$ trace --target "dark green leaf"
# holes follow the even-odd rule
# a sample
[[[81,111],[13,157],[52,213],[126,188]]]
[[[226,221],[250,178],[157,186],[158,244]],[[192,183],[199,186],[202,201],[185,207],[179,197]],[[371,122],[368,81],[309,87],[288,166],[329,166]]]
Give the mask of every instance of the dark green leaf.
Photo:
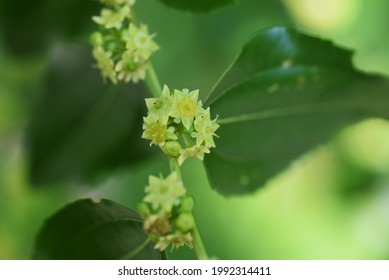
[[[147,91],[143,83],[120,86],[104,85],[98,70],[91,67],[93,63],[89,48],[69,47],[59,47],[51,54],[51,61],[38,103],[33,113],[28,130],[27,141],[31,164],[30,172],[33,183],[43,183],[56,182],[62,180],[85,181],[92,179],[99,173],[108,171],[120,166],[133,164],[149,155],[153,151],[145,140],[141,139],[142,127],[142,117],[145,113],[144,99]]]
[[[8,0],[2,0],[0,3],[0,30],[3,34],[6,44],[10,51],[16,54],[26,54],[45,51],[53,39],[74,38],[84,36],[90,32],[94,26],[91,17],[98,13],[99,5],[98,1],[82,0],[83,1],[73,0],[60,1],[40,0],[31,1],[27,0],[18,1]]]
[[[332,136],[346,126],[366,118],[375,117],[389,118],[389,83],[386,79],[357,71],[352,67],[351,58],[352,52],[336,47],[330,42],[302,34],[291,28],[273,28],[267,31],[256,34],[246,45],[238,57],[212,92],[206,103],[214,114],[220,115],[218,121],[221,125],[217,133],[221,138],[216,141],[217,148],[204,160],[211,185],[220,192],[227,195],[254,191],[261,186],[269,179],[287,167],[292,161],[305,152],[328,140]]]
[[[236,1],[234,0],[159,0],[163,3],[170,7],[181,10],[193,12],[205,12],[228,5],[232,4]]]
[[[77,201],[64,207],[53,216],[47,220],[37,237],[33,259],[166,259],[166,254],[154,249],[153,243],[147,241],[147,237],[143,232],[141,219],[136,212],[118,203],[105,199],[97,202],[87,199]]]

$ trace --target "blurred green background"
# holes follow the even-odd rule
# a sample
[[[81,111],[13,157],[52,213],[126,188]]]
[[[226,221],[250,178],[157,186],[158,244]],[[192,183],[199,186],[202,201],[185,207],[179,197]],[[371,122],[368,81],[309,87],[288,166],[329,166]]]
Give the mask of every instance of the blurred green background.
[[[222,259],[389,259],[389,122],[375,119],[366,121],[344,130],[330,142],[296,160],[290,168],[268,182],[262,189],[251,195],[235,197],[223,197],[210,188],[202,164],[190,159],[183,167],[184,183],[196,200],[195,212],[205,245],[210,255]],[[0,6],[0,259],[27,259],[31,256],[35,236],[46,218],[70,201],[86,197],[103,197],[113,199],[134,209],[141,199],[148,174],[156,175],[168,167],[164,158],[152,157],[134,166],[118,168],[90,184],[84,183],[32,184],[30,177],[29,151],[25,132],[40,95],[34,90],[42,82],[50,55],[59,46],[72,42],[85,45],[94,26],[89,20],[100,8],[96,1],[88,2],[85,6],[77,1],[38,1],[33,5],[26,3],[25,11],[19,2],[17,10],[11,0],[3,0]],[[156,39],[161,48],[152,59],[161,82],[172,88],[198,88],[204,98],[251,34],[258,30],[277,25],[294,25],[309,33],[334,40],[336,44],[357,50],[353,60],[357,68],[389,75],[388,1],[338,0],[240,0],[238,5],[225,7],[207,14],[191,14],[167,8],[155,0],[138,0],[135,7],[138,19],[149,25],[149,29],[157,34]],[[168,255],[173,259],[191,259],[196,257],[191,250],[183,248]]]

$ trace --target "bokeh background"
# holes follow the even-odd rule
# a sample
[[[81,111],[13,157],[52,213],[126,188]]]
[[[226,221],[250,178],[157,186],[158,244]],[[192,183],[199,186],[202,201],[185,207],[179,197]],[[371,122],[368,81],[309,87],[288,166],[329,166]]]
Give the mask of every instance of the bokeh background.
[[[253,194],[235,197],[223,197],[210,188],[202,164],[190,159],[183,167],[184,183],[196,200],[195,212],[205,245],[210,255],[220,259],[388,259],[389,253],[389,122],[373,118],[345,129],[329,142],[297,159],[290,167]],[[28,142],[26,138],[26,128],[40,96],[36,91],[31,90],[41,83],[51,54],[58,46],[70,43],[85,45],[94,26],[89,19],[100,9],[96,0],[85,9],[81,1],[35,1],[25,1],[25,6],[10,0],[2,0],[0,7],[0,259],[30,259],[35,237],[44,220],[68,202],[85,197],[103,197],[113,199],[134,209],[142,197],[148,174],[156,174],[168,168],[164,158],[153,157],[136,164],[115,169],[91,183],[62,182],[38,185],[31,180]],[[155,0],[138,0],[135,9],[139,20],[148,24],[161,48],[152,59],[160,81],[172,88],[199,88],[204,98],[251,34],[259,30],[278,25],[293,25],[308,33],[333,40],[338,45],[356,50],[354,63],[358,69],[389,75],[388,1],[382,0],[367,1],[361,0],[240,0],[238,5],[225,7],[207,14],[191,14],[167,8]],[[191,259],[196,257],[191,250],[183,248],[168,255],[173,259]],[[52,21],[63,24],[74,23],[63,34],[47,25]],[[65,9],[54,8],[63,5]]]

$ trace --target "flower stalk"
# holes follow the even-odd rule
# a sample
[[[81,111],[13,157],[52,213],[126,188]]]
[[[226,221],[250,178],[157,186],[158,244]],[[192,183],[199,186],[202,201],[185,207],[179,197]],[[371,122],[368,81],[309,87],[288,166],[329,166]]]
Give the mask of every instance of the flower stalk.
[[[99,27],[99,31],[94,32],[91,36],[91,42],[93,46],[93,50],[92,54],[96,61],[95,67],[99,69],[104,80],[108,80],[115,84],[122,82],[126,83],[131,82],[136,83],[146,78],[146,74],[150,73],[155,76],[155,74],[152,69],[150,71],[150,58],[154,52],[160,48],[154,41],[155,34],[150,34],[147,25],[143,24],[135,24],[134,15],[131,7],[135,4],[135,0],[99,0],[104,6],[101,11],[100,15],[91,18]],[[157,93],[156,89],[153,93]]]
[[[143,131],[142,138],[150,140],[150,145],[157,145],[165,155],[169,158],[170,172],[168,176],[149,176],[149,182],[145,189],[146,194],[138,209],[144,221],[143,228],[148,237],[135,252],[124,256],[125,259],[134,257],[134,255],[151,241],[155,243],[155,248],[162,251],[170,247],[174,249],[186,245],[194,249],[199,259],[209,259],[201,238],[193,213],[194,199],[188,195],[182,179],[180,167],[188,157],[193,157],[201,160],[216,146],[214,140],[215,133],[219,126],[211,116],[210,108],[204,108],[199,96],[199,90],[190,91],[186,89],[171,91],[166,85],[162,88],[151,62],[151,55],[160,48],[154,41],[155,34],[150,34],[147,25],[135,23],[135,17],[132,10],[135,0],[99,0],[104,6],[99,15],[91,18],[99,26],[99,30],[90,35],[93,48],[92,54],[96,61],[95,67],[99,69],[104,80],[108,80],[115,84],[122,82],[131,82],[136,83],[144,79],[153,96],[145,99],[148,113],[143,119]]]

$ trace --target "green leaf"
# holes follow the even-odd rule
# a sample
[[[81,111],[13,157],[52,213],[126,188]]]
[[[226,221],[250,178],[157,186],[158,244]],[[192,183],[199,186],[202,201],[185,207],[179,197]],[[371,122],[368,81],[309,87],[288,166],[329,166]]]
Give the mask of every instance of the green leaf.
[[[54,215],[47,220],[37,237],[33,258],[36,259],[166,259],[166,254],[154,249],[154,245],[148,240],[142,229],[142,220],[136,212],[120,204],[106,199],[96,202],[89,199],[82,199],[74,202],[64,207]]]
[[[7,46],[11,52],[18,55],[23,54],[28,54],[45,51],[53,40],[60,39],[79,38],[90,32],[95,27],[90,18],[97,13],[100,6],[98,1],[94,1],[84,0],[80,1],[76,0],[58,1],[45,0],[25,1],[2,0],[0,3],[0,31]]]
[[[212,113],[219,116],[218,121],[221,126],[217,133],[220,137],[216,142],[216,148],[204,161],[212,187],[226,195],[252,192],[265,184],[265,182],[286,168],[298,157],[328,140],[344,127],[366,118],[378,117],[389,118],[389,81],[381,77],[367,74],[354,69],[351,62],[352,52],[334,46],[331,42],[303,34],[291,28],[273,28],[257,34],[246,44],[242,51],[209,96],[206,105],[211,107]]]
[[[180,10],[188,11],[193,12],[207,12],[214,9],[218,8],[235,3],[235,0],[181,0],[160,0],[161,2],[170,7]]]
[[[147,141],[141,139],[142,129],[142,116],[146,115],[144,101],[147,91],[144,83],[113,86],[108,83],[104,84],[98,70],[92,67],[95,63],[91,58],[90,49],[77,46],[61,46],[52,51],[51,62],[27,130],[27,145],[29,149],[30,167],[30,176],[34,184],[51,183],[61,181],[70,181],[89,182],[101,173],[108,172],[119,167],[132,165],[150,155],[154,150],[150,148]]]

